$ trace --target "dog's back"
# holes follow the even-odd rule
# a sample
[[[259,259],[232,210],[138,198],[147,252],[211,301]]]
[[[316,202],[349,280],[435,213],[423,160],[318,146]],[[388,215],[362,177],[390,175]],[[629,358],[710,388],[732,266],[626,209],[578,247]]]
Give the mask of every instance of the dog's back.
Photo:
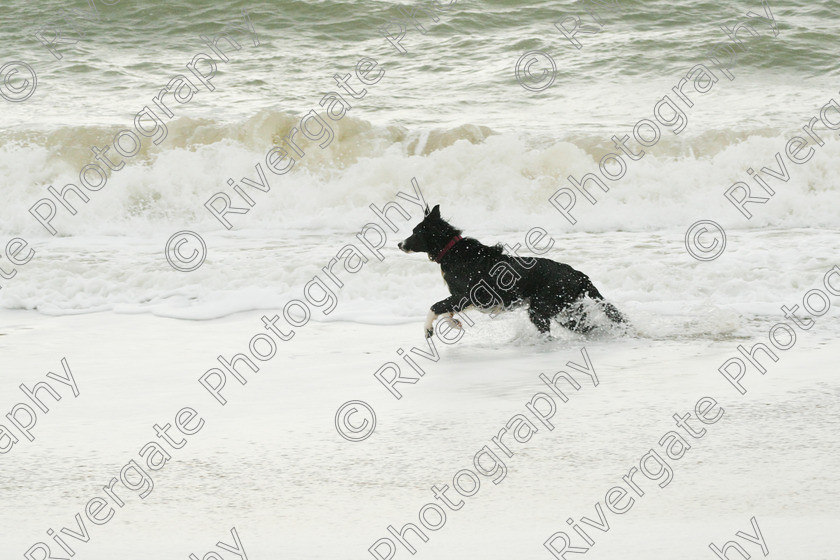
[[[585,274],[566,264],[543,258],[520,258],[505,254],[502,245],[487,246],[472,238],[464,238],[447,255],[441,264],[444,279],[453,295],[469,295],[470,290],[482,282],[495,290],[506,307],[522,303],[528,303],[534,298],[548,302],[554,302],[558,308],[565,303],[570,303],[588,294],[595,299],[602,299],[600,294]]]

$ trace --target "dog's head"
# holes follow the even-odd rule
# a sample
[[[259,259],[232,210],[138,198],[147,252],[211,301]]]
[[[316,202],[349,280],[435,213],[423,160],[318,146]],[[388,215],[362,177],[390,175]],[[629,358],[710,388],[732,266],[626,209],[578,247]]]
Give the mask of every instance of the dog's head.
[[[398,248],[406,253],[423,252],[431,255],[439,253],[450,240],[461,232],[441,218],[439,204],[430,211],[427,206],[423,220],[413,228],[412,235],[398,244]]]

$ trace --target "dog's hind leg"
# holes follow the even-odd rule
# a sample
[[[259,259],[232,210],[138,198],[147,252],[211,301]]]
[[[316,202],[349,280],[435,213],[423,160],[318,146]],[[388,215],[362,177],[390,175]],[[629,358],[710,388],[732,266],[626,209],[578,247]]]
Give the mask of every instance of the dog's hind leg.
[[[529,314],[529,318],[534,325],[536,326],[540,333],[550,333],[550,316],[546,316],[540,313],[532,308],[530,308],[528,312]]]
[[[586,294],[591,298],[596,301],[609,319],[615,323],[626,323],[626,320],[616,307],[610,303],[605,301],[603,296],[591,282],[589,282],[585,290]]]
[[[620,312],[617,308],[610,303],[602,301],[603,302],[599,302],[603,310],[608,318],[615,323],[621,324],[627,322],[624,316]]]
[[[542,300],[537,298],[532,298],[529,303],[529,307],[528,312],[530,321],[536,326],[540,333],[550,333],[550,329],[551,319],[555,314],[549,305]]]
[[[574,311],[574,315],[563,319],[558,319],[558,322],[564,327],[574,332],[584,334],[590,332],[594,327],[588,323],[588,314],[581,309]]]

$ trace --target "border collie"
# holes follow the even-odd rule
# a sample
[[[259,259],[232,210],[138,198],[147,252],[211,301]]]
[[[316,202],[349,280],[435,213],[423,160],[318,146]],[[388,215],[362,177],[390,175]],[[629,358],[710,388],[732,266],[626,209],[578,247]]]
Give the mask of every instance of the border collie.
[[[470,307],[477,307],[480,311],[495,313],[527,304],[529,317],[540,333],[549,333],[551,320],[555,319],[563,326],[575,332],[584,333],[592,329],[582,303],[588,297],[595,301],[612,322],[621,324],[626,322],[621,313],[611,304],[606,301],[587,276],[568,265],[543,258],[521,258],[504,254],[502,245],[487,246],[474,239],[460,236],[462,232],[441,218],[438,204],[430,212],[427,206],[424,219],[414,228],[411,236],[398,244],[398,248],[406,253],[420,252],[427,253],[430,260],[440,264],[443,278],[452,296],[431,305],[424,327],[426,339],[433,335],[433,321],[442,315],[448,315],[445,319],[453,328],[461,328],[461,323],[454,318],[454,314]]]

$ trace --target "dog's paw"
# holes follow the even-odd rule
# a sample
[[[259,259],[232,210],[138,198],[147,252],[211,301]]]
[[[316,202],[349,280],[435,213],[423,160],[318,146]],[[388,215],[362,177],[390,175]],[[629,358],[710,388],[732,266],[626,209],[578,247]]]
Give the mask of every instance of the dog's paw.
[[[427,339],[432,337],[434,333],[434,331],[432,328],[429,328],[425,329],[425,338]]]

